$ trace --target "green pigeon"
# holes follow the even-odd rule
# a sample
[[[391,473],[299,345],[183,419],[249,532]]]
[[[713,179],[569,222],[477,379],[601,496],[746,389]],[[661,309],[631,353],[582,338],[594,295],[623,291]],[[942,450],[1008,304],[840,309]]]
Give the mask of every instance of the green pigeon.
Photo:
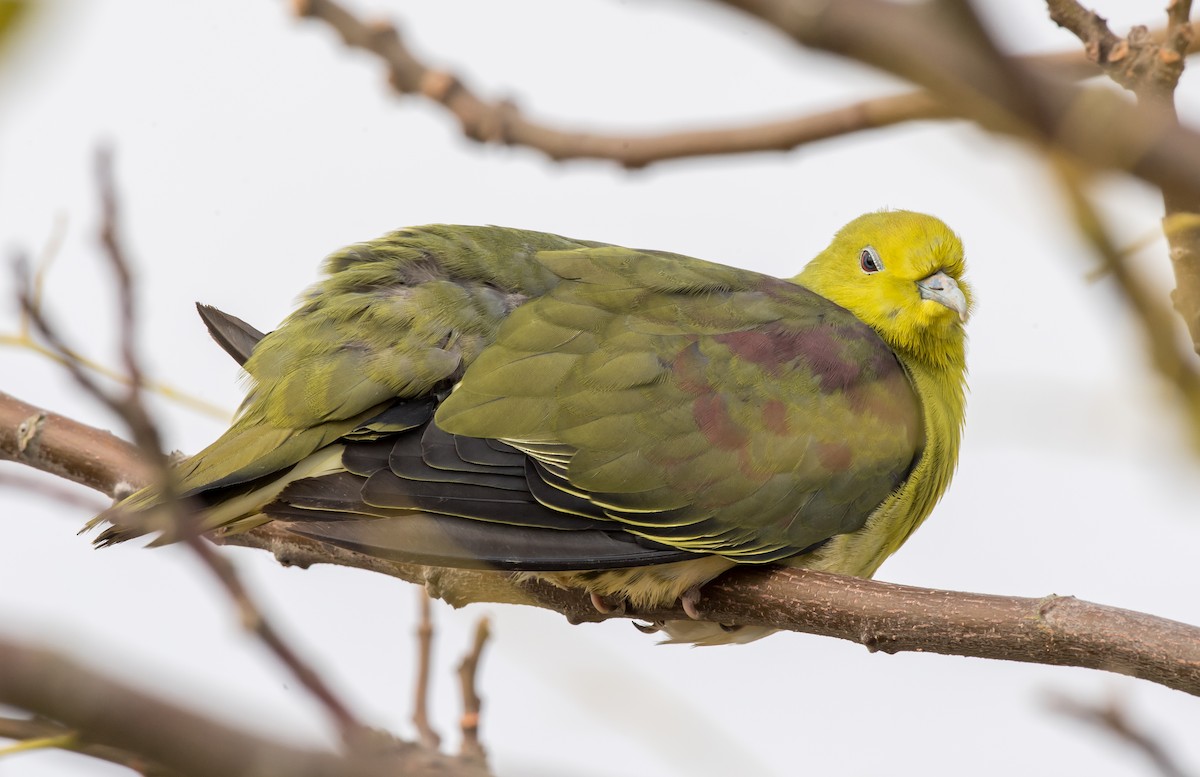
[[[694,614],[699,587],[737,564],[781,564],[870,577],[931,512],[954,473],[964,415],[965,325],[971,305],[961,242],[940,219],[913,212],[885,210],[855,218],[794,278],[782,279],[676,254],[623,247],[510,228],[438,225],[405,229],[334,253],[296,311],[269,335],[212,308],[200,309],[214,336],[245,367],[251,386],[230,430],[176,467],[177,491],[196,505],[204,530],[234,532],[274,520],[298,535],[379,557],[433,565],[530,574],[590,593],[598,607],[615,600],[643,608],[682,602]],[[770,632],[692,620],[661,624],[672,640],[704,644],[750,641]],[[154,490],[143,490],[92,521],[113,523],[96,541],[103,546],[142,533],[147,522],[129,516],[156,504]]]

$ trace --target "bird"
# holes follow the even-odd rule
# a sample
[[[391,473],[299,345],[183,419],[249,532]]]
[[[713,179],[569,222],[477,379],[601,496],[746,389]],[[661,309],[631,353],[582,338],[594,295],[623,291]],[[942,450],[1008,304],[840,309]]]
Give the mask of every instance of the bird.
[[[669,641],[708,645],[753,641],[772,629],[703,622],[696,607],[701,587],[735,566],[779,564],[869,578],[930,514],[956,470],[965,410],[965,328],[972,306],[961,240],[939,218],[911,211],[882,210],[855,217],[794,277],[785,279],[659,250],[639,250],[533,231],[491,226],[432,225],[402,229],[329,255],[322,275],[278,328],[266,334],[215,307],[197,306],[212,336],[245,370],[249,388],[230,428],[209,446],[173,466],[174,493],[190,501],[200,530],[231,534],[273,521],[297,535],[382,558],[439,566],[503,571],[585,590],[598,608],[682,605],[692,618],[642,627],[665,632]],[[102,547],[142,534],[162,496],[152,486],[130,496],[88,523],[110,525],[95,540]]]

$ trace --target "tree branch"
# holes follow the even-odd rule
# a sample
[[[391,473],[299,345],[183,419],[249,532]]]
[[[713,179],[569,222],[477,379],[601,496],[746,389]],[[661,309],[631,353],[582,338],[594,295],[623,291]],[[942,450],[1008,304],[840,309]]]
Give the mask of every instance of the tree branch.
[[[149,480],[151,468],[144,463],[136,447],[110,433],[36,407],[0,391],[0,458],[19,462],[99,491],[115,499],[127,496]]]
[[[774,568],[739,568],[705,587],[700,610],[707,621],[767,627],[830,636],[861,643],[873,651],[894,652],[917,651],[1099,669],[1140,678],[1200,696],[1200,628],[1154,616],[1058,596],[1035,599],[935,590],[801,570]],[[597,622],[616,617],[650,620],[687,619],[682,607],[603,614],[596,611],[587,594],[537,581],[521,581],[507,573],[442,568],[394,562],[326,545],[292,534],[277,522],[217,539],[220,543],[268,550],[283,564],[303,567],[323,563],[366,569],[425,586],[428,593],[457,607],[478,601],[533,605],[561,613],[572,623]],[[16,438],[14,431],[0,428],[0,454]],[[102,489],[115,480],[99,466],[94,488]],[[55,441],[73,448],[78,441],[59,436]],[[22,459],[35,467],[43,458]]]
[[[918,91],[865,100],[827,111],[758,124],[656,134],[606,134],[566,131],[530,120],[510,101],[490,101],[476,94],[456,75],[430,67],[415,56],[405,44],[394,24],[362,21],[333,0],[293,0],[296,16],[319,19],[337,32],[346,45],[373,53],[388,66],[390,86],[400,94],[420,95],[445,107],[458,121],[465,136],[479,142],[523,146],[541,151],[553,160],[596,159],[612,161],[632,170],[668,160],[705,156],[790,150],[811,142],[915,120],[948,118],[958,115],[957,110],[928,92]],[[1078,53],[1027,57],[1026,61],[1068,78],[1083,78],[1101,73],[1098,67]]]

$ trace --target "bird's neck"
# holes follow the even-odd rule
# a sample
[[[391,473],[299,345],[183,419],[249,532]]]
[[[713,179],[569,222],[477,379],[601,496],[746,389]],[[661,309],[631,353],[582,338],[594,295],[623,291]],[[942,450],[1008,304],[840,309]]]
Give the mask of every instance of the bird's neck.
[[[873,562],[871,573],[909,537],[931,512],[948,486],[956,468],[965,409],[965,370],[959,348],[959,358],[939,363],[917,360],[906,363],[905,368],[920,400],[923,418],[925,443],[920,457],[899,493],[881,507],[881,512],[888,511],[893,525]]]
[[[825,571],[868,577],[872,576],[885,559],[899,548],[931,512],[953,477],[958,455],[965,404],[965,373],[961,359],[938,363],[917,359],[903,361],[904,367],[919,398],[924,424],[924,447],[912,470],[900,488],[891,494],[869,518],[862,530],[836,536],[818,552],[797,558],[796,565]]]

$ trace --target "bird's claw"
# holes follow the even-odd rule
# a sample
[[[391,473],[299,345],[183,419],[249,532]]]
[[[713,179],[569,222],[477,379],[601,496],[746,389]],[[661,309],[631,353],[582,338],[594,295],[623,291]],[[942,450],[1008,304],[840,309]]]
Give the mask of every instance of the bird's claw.
[[[663,621],[657,621],[646,623],[640,623],[635,621],[632,624],[637,630],[644,634],[654,634],[660,632],[666,623]]]
[[[680,598],[681,605],[686,614],[693,620],[702,620],[703,617],[697,606],[701,597],[700,588],[697,586],[690,588],[684,592]]]
[[[594,592],[590,594],[591,605],[600,613],[607,615],[621,615],[625,613],[626,609],[626,605],[624,599],[618,599],[615,605],[610,604],[605,598]]]

